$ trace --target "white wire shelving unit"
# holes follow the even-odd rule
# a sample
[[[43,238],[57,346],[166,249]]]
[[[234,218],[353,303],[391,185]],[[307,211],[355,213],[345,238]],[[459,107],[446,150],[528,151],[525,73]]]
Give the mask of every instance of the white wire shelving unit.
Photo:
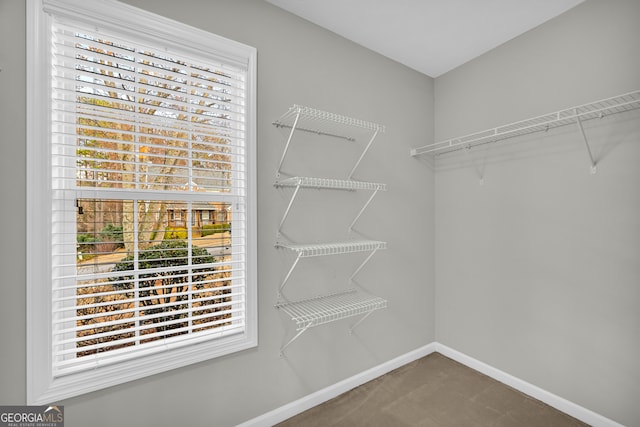
[[[295,254],[295,259],[286,273],[278,289],[278,300],[275,307],[290,317],[297,326],[297,333],[281,347],[281,353],[303,333],[312,327],[355,316],[363,316],[351,327],[351,331],[373,312],[387,306],[386,300],[355,289],[293,302],[286,299],[283,294],[283,289],[290,279],[300,260],[305,258],[362,253],[368,253],[365,258],[350,276],[348,282],[353,285],[355,277],[378,251],[387,248],[386,242],[365,239],[322,243],[303,244],[283,241],[282,230],[300,189],[340,190],[349,191],[371,191],[371,194],[348,227],[349,234],[353,231],[354,226],[378,192],[387,190],[386,184],[356,180],[353,176],[377,136],[385,131],[384,126],[379,124],[295,104],[273,124],[278,128],[285,131],[286,142],[277,169],[275,186],[279,188],[294,188],[293,192],[278,227],[275,247]],[[284,176],[282,169],[296,132],[309,132],[320,136],[340,139],[350,143],[361,143],[362,150],[344,179],[301,176]]]
[[[577,127],[583,139],[591,164],[592,173],[596,172],[596,163],[594,159],[582,123],[587,121],[640,108],[640,89],[631,92],[550,113],[475,133],[442,141],[409,150],[411,156],[428,155],[438,156],[466,149],[471,149],[478,146],[493,143],[524,135],[540,132],[546,132],[555,128],[572,125]]]
[[[297,326],[297,332],[281,349],[281,353],[303,333],[310,328],[350,317],[364,315],[351,327],[351,331],[360,323],[375,311],[387,307],[387,301],[379,297],[363,293],[354,289],[350,289],[342,292],[293,302],[279,302],[275,307],[286,313]]]

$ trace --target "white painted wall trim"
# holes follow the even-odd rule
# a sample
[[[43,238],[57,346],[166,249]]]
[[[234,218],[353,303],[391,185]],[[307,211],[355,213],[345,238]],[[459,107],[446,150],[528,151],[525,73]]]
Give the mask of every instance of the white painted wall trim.
[[[594,427],[624,427],[623,425],[520,379],[440,343],[433,342],[424,346],[379,365],[287,404],[243,423],[237,427],[268,427],[283,421],[376,378],[402,366],[435,352],[439,353],[526,394],[555,408]]]
[[[435,346],[435,351],[449,358],[469,367],[494,379],[524,393],[557,409],[594,427],[625,427],[618,423],[581,406],[574,403],[500,370],[440,343],[434,342]]]
[[[434,352],[436,348],[436,342],[424,346],[367,370],[320,390],[238,425],[238,427],[265,427],[272,426],[333,398],[365,383],[375,379],[391,371],[430,354]]]

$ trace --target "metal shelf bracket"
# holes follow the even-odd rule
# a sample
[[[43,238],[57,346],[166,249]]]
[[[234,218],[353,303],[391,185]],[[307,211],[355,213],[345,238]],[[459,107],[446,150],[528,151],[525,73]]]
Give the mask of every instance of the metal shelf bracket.
[[[359,273],[375,254],[379,248],[375,247],[371,252],[365,259],[351,275],[349,279],[349,282],[353,282],[353,281],[355,277]]]
[[[582,123],[580,116],[578,113],[577,109],[573,109],[576,116],[576,123],[584,142],[590,162],[590,174],[597,174],[597,166],[595,161],[587,139]]]
[[[285,222],[288,216],[294,201],[297,195],[301,185],[297,185],[293,193],[286,209],[280,222],[278,229],[279,236],[281,232]]]
[[[379,189],[375,189],[367,201],[355,217],[349,226],[348,231],[352,231],[355,224],[367,208],[373,199],[376,195]]]
[[[297,126],[298,122],[300,118],[300,111],[298,111],[295,116],[293,123],[290,128],[289,136],[288,137],[280,160],[278,165],[277,172],[277,178],[279,177],[281,172],[282,166],[291,142],[295,130]]]
[[[284,357],[284,352],[287,347],[291,344],[299,337],[311,327],[311,325],[308,326],[300,330],[288,341],[280,348],[280,357]]]
[[[297,265],[302,256],[303,255],[300,251],[297,255],[296,259],[295,259],[287,273],[283,279],[280,286],[279,287],[278,296],[279,300],[282,295],[282,291],[283,289]],[[280,247],[277,244],[276,247]]]
[[[373,142],[378,134],[379,130],[377,129],[376,129],[373,134],[368,143],[362,152],[360,156],[356,162],[348,176],[349,179],[352,179],[355,172],[359,165],[371,146]]]
[[[359,325],[367,318],[373,313],[373,311],[369,311],[356,322],[349,328],[349,334],[353,334],[354,331],[357,326]]]

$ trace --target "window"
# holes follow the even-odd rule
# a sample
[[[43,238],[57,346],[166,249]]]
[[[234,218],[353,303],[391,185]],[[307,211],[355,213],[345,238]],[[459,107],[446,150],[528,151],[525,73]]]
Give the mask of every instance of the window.
[[[44,0],[29,2],[28,183],[28,276],[28,403],[43,404],[255,346],[257,342],[255,192],[255,49],[116,2]],[[201,213],[217,210],[225,212],[224,224],[206,224]]]

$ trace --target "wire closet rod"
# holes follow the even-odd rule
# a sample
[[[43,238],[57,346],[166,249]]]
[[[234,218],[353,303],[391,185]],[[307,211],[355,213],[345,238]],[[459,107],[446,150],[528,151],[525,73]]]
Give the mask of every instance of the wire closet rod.
[[[553,128],[574,124],[581,126],[582,122],[593,119],[600,118],[609,115],[629,111],[640,108],[640,89],[628,93],[547,114],[459,137],[430,144],[410,150],[410,156],[416,156],[426,154],[440,155],[453,152],[536,132],[547,131]]]
[[[299,127],[296,127],[295,130],[311,133],[321,136],[327,136],[339,139],[343,139],[352,142],[356,141],[356,138],[348,136],[345,136],[333,133],[325,132],[318,130]],[[277,128],[293,129],[293,125],[288,125],[282,124],[278,122],[271,123]]]

